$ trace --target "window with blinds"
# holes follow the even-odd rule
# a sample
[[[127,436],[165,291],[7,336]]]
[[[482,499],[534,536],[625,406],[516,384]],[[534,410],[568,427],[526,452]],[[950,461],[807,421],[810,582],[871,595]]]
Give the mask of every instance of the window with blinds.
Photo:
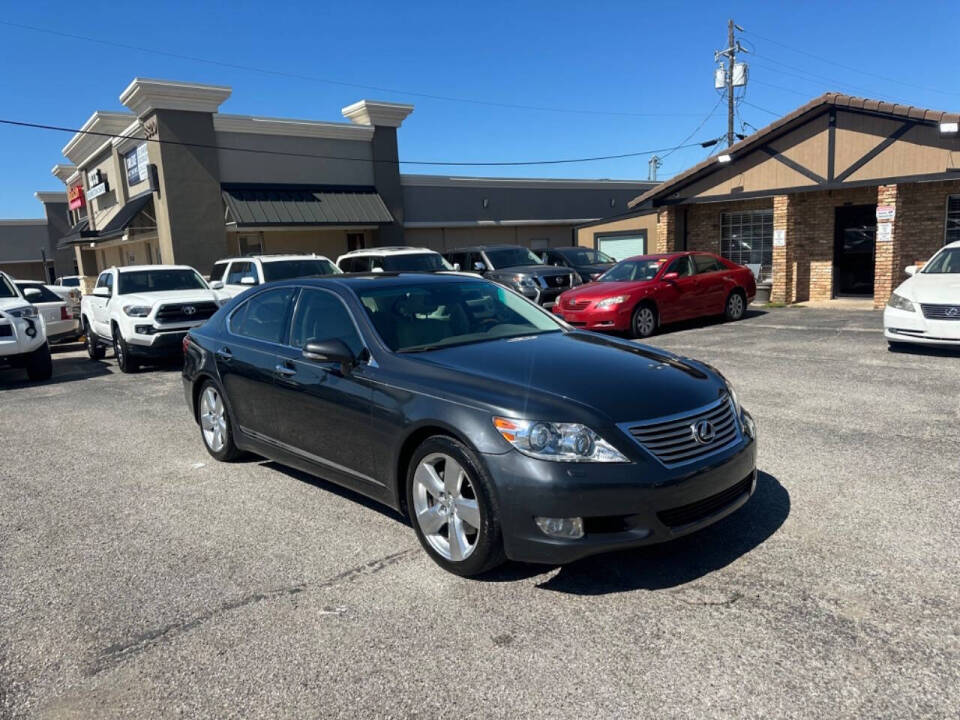
[[[773,209],[760,210],[744,212],[721,213],[721,254],[726,258],[742,265],[759,266],[758,277],[762,280],[768,280],[772,274],[773,226]]]
[[[956,241],[960,241],[960,195],[948,196],[946,216],[945,245]]]

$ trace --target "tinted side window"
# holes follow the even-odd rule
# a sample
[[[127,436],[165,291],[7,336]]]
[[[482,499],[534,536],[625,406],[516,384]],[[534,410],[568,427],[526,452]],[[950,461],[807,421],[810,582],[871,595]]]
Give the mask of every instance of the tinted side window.
[[[96,287],[108,287],[107,282],[107,278],[110,274],[106,272],[100,275],[97,280]]]
[[[369,263],[369,269],[372,270],[383,270],[383,258],[379,256],[372,256],[367,259]]]
[[[211,269],[209,277],[211,282],[221,280],[227,267],[227,263],[215,263]]]
[[[279,344],[285,344],[291,308],[295,288],[281,288],[260,293],[246,302],[230,316],[230,331],[241,336]]]
[[[460,270],[470,270],[464,265],[465,261],[465,257],[463,253],[447,253],[443,255],[451,265],[458,264]]]
[[[698,255],[693,256],[694,261],[698,274],[702,274],[717,271],[724,269],[717,259],[708,255]]]
[[[694,271],[689,256],[682,256],[674,260],[668,268],[665,274],[667,273],[676,272],[679,277],[683,277],[693,275]]]
[[[352,350],[355,355],[359,355],[364,346],[358,334],[348,310],[342,301],[332,293],[320,290],[304,289],[301,294],[293,319],[290,344],[296,347],[302,347],[307,341],[321,341],[335,339],[341,340]]]
[[[247,277],[252,278],[256,283],[256,275],[253,267],[253,263],[248,261],[236,261],[231,264],[226,283],[229,284],[241,284],[243,278]]]

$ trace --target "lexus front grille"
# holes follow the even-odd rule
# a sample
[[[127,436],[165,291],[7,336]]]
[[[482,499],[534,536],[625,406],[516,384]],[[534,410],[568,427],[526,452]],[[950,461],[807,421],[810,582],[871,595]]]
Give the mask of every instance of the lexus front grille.
[[[731,399],[725,394],[721,399],[709,405],[689,412],[638,423],[626,423],[621,426],[643,447],[667,467],[682,465],[721,450],[740,438],[740,430]]]
[[[921,304],[921,308],[925,318],[929,319],[944,320],[953,320],[960,321],[960,305],[928,304]]]

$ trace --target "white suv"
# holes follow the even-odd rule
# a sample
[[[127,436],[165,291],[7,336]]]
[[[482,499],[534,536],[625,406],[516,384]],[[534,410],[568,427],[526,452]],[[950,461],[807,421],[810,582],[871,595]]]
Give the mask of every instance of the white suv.
[[[23,296],[12,279],[4,273],[0,271],[0,366],[8,365],[24,368],[30,380],[46,380],[52,376],[52,364],[44,320],[34,305]]]
[[[336,274],[340,272],[333,262],[324,256],[315,254],[303,255],[294,255],[261,255],[219,260],[214,264],[209,277],[211,286],[222,300],[231,298],[254,286],[269,282],[304,277]]]
[[[381,247],[362,249],[346,253],[338,258],[337,264],[342,272],[409,272],[413,271],[430,272],[453,271],[453,267],[437,252],[427,248],[403,247]]]
[[[102,359],[106,345],[112,345],[121,372],[136,372],[142,360],[173,355],[181,351],[183,339],[187,331],[202,324],[219,309],[220,301],[196,270],[187,266],[144,265],[107,269],[100,274],[92,294],[83,296],[81,304],[82,321],[87,341],[87,350],[91,359]]]

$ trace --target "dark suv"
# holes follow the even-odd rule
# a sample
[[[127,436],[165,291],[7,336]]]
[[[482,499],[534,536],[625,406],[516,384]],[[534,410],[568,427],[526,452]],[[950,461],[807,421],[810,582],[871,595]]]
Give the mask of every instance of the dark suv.
[[[509,245],[484,245],[448,250],[443,256],[457,269],[467,272],[476,272],[488,279],[516,290],[532,301],[545,306],[552,305],[561,293],[582,283],[579,273],[570,269],[546,265],[527,247]]]
[[[575,246],[567,247],[550,248],[537,251],[537,253],[544,263],[563,268],[570,268],[578,272],[585,283],[595,280],[612,267],[616,261],[601,251],[585,247]]]

